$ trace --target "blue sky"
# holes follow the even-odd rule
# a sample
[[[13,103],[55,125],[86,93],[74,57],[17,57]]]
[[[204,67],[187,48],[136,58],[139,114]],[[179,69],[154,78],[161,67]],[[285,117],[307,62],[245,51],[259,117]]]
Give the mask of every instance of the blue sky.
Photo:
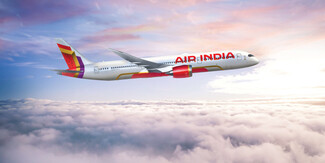
[[[74,1],[70,0],[64,2],[31,0],[27,1],[3,0],[0,4],[0,69],[1,73],[0,86],[0,99],[34,98],[68,100],[128,100],[132,99],[151,100],[216,100],[244,98],[261,98],[291,96],[308,97],[321,96],[325,88],[325,67],[322,61],[325,59],[324,50],[325,36],[324,1],[291,1],[285,2],[277,0],[262,1],[201,1],[197,0],[179,1],[147,1],[143,0],[135,1]],[[185,53],[235,49],[249,51],[260,59],[261,63],[254,67],[239,70],[194,74],[192,78],[184,79],[174,79],[170,77],[114,81],[97,81],[76,79],[57,75],[48,69],[63,69],[67,67],[54,41],[54,37],[62,37],[89,59],[93,61],[114,60],[121,59],[110,52],[106,48],[113,48],[128,52],[139,57],[171,55]]]

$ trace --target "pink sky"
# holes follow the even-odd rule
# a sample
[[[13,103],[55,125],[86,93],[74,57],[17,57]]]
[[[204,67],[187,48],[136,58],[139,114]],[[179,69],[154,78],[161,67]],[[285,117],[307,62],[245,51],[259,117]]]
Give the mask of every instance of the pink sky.
[[[120,59],[106,49],[111,48],[118,49],[140,57],[153,56],[174,55],[184,53],[203,52],[232,49],[248,51],[258,57],[261,63],[253,68],[227,72],[211,73],[202,80],[192,79],[187,86],[196,85],[201,85],[202,98],[207,98],[213,95],[225,97],[223,94],[233,95],[239,98],[244,94],[251,96],[286,96],[290,95],[301,96],[322,96],[324,89],[324,48],[325,36],[324,1],[282,1],[278,0],[264,1],[197,1],[193,0],[183,1],[147,1],[143,0],[133,1],[99,1],[87,2],[83,1],[76,3],[71,0],[64,3],[53,1],[45,3],[38,3],[38,1],[29,1],[28,5],[22,1],[13,2],[9,1],[0,5],[4,9],[0,17],[1,32],[0,41],[0,56],[2,63],[19,66],[26,65],[37,68],[52,67],[64,67],[64,63],[52,61],[62,58],[59,54],[53,38],[58,37],[63,37],[87,57],[91,60],[99,61]],[[56,97],[62,97],[67,94],[64,86],[71,87],[75,81],[66,78],[60,93],[55,92],[59,89],[53,90]],[[37,84],[40,80],[29,78],[33,86],[26,86],[24,82],[19,82],[23,89],[17,91],[24,91],[26,87],[41,90]],[[29,72],[25,76],[37,76],[36,74],[45,74],[41,76],[54,76],[43,70],[34,70],[35,74]],[[153,83],[159,84],[159,78],[141,82],[144,87]],[[179,89],[178,81],[168,80],[169,85],[174,85],[173,91]],[[149,89],[157,93],[170,88],[166,84],[165,87]],[[184,89],[172,93],[181,98],[183,93],[189,90]],[[138,90],[130,90],[131,99],[136,98]],[[101,90],[101,84],[95,84],[93,94]],[[19,74],[20,70],[14,67],[9,74]],[[17,88],[11,82],[7,82],[8,88]],[[85,92],[77,92],[75,98],[80,98]],[[132,88],[132,82],[120,85]],[[37,97],[32,91],[25,92],[29,95]],[[161,98],[170,98],[167,92]],[[61,81],[58,76],[51,79]],[[118,97],[125,97],[122,92]],[[202,78],[202,74],[196,76]]]

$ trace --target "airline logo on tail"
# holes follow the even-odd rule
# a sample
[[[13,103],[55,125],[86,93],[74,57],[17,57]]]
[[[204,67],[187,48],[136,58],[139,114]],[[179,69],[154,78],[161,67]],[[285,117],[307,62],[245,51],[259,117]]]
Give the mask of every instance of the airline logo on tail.
[[[76,55],[75,51],[72,50],[70,46],[68,46],[57,43],[58,46],[69,68],[68,70],[75,71],[80,71],[76,73],[64,72],[62,72],[62,75],[79,78],[82,78],[84,74],[84,64],[81,58],[82,57],[76,56]]]

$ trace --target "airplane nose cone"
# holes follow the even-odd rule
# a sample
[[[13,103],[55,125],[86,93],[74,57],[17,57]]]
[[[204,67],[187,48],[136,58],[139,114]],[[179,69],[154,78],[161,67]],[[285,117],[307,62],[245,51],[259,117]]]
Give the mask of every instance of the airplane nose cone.
[[[252,57],[252,65],[256,65],[260,62],[259,61],[258,59],[254,57],[253,59]]]
[[[258,64],[259,62],[259,61],[256,57],[255,59],[255,64]]]

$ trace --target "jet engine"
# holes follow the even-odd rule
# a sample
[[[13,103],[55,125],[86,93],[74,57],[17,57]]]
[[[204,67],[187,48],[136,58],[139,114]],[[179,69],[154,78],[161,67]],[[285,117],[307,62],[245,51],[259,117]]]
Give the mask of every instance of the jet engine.
[[[192,66],[190,65],[181,65],[183,66],[179,66],[173,67],[173,77],[176,78],[184,78],[191,77],[192,75]]]

